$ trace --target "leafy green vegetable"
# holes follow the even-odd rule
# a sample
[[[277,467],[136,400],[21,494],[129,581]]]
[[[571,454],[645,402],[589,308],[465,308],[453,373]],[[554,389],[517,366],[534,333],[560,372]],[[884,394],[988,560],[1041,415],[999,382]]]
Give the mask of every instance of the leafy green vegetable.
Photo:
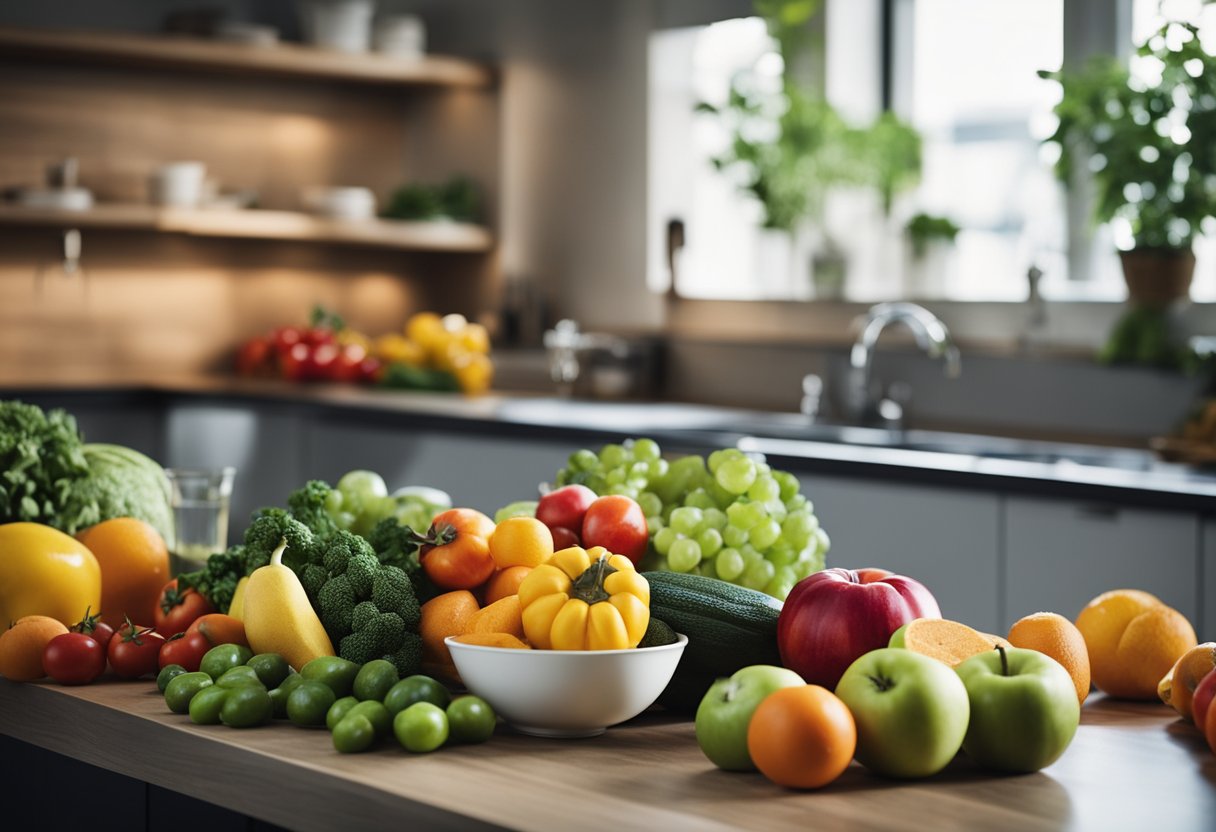
[[[27,521],[45,523],[70,533],[99,520],[96,507],[78,498],[77,489],[88,479],[89,467],[75,419],[65,411],[56,409],[46,413],[36,406],[14,401],[0,403],[0,523]]]
[[[160,465],[137,451],[116,445],[84,443],[74,418],[63,410],[44,412],[36,406],[14,401],[0,403],[0,522],[29,521],[48,524],[69,534],[96,523],[117,517],[132,516],[152,524],[166,540],[173,540],[173,523],[169,483]]]

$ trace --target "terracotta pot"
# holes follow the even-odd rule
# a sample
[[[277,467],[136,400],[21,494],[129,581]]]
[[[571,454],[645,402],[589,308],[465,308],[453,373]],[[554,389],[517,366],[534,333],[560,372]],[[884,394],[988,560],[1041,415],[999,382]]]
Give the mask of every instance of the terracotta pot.
[[[1129,299],[1134,305],[1146,307],[1163,308],[1188,297],[1195,264],[1195,257],[1190,249],[1183,250],[1142,248],[1120,253],[1125,280],[1128,287]]]

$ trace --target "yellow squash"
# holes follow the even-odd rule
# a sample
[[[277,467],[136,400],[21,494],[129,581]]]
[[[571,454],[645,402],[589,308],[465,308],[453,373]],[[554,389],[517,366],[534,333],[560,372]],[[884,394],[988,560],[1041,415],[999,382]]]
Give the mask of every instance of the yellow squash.
[[[587,550],[571,547],[555,553],[546,563],[535,568],[520,585],[518,594],[525,634],[533,646],[542,649],[573,650],[605,650],[637,647],[649,624],[649,585],[625,556],[608,553],[602,546]]]
[[[233,595],[227,614],[232,617],[243,621],[244,599],[245,593],[249,580],[249,576],[244,576],[239,580]]]
[[[243,597],[242,615],[250,648],[256,653],[277,653],[283,656],[292,667],[298,670],[314,658],[335,655],[332,644],[295,573],[281,562],[287,543],[285,537],[272,554],[270,563],[254,571],[248,578]]]
[[[56,619],[69,626],[81,620],[88,608],[99,609],[101,605],[101,571],[97,559],[83,543],[49,526],[27,521],[0,525],[0,630],[26,615],[43,615]]]

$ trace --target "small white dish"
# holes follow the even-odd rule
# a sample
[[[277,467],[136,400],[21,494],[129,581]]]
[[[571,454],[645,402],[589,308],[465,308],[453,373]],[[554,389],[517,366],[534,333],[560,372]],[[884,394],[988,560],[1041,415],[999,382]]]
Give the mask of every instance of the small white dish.
[[[500,648],[463,644],[451,637],[444,639],[463,682],[472,693],[484,699],[517,731],[535,736],[561,738],[592,737],[603,733],[606,728],[635,717],[656,701],[671,679],[689,639],[680,634],[676,643],[656,647],[597,651],[572,651]]]

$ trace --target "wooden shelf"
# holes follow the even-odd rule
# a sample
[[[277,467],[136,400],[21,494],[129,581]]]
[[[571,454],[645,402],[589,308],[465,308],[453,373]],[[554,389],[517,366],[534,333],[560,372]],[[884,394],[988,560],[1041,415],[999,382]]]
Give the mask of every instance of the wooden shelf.
[[[335,80],[365,84],[462,87],[484,87],[493,83],[493,73],[483,65],[457,58],[429,55],[415,61],[376,54],[349,54],[286,43],[269,46],[257,46],[179,36],[0,27],[0,55],[44,57],[107,65],[189,70]]]
[[[146,205],[103,204],[86,211],[47,210],[0,204],[0,226],[27,226],[109,230],[147,231],[205,237],[316,242],[402,250],[475,253],[488,251],[494,244],[488,229],[476,225],[450,222],[413,222],[384,220],[344,221],[285,211],[257,210],[165,208]]]

